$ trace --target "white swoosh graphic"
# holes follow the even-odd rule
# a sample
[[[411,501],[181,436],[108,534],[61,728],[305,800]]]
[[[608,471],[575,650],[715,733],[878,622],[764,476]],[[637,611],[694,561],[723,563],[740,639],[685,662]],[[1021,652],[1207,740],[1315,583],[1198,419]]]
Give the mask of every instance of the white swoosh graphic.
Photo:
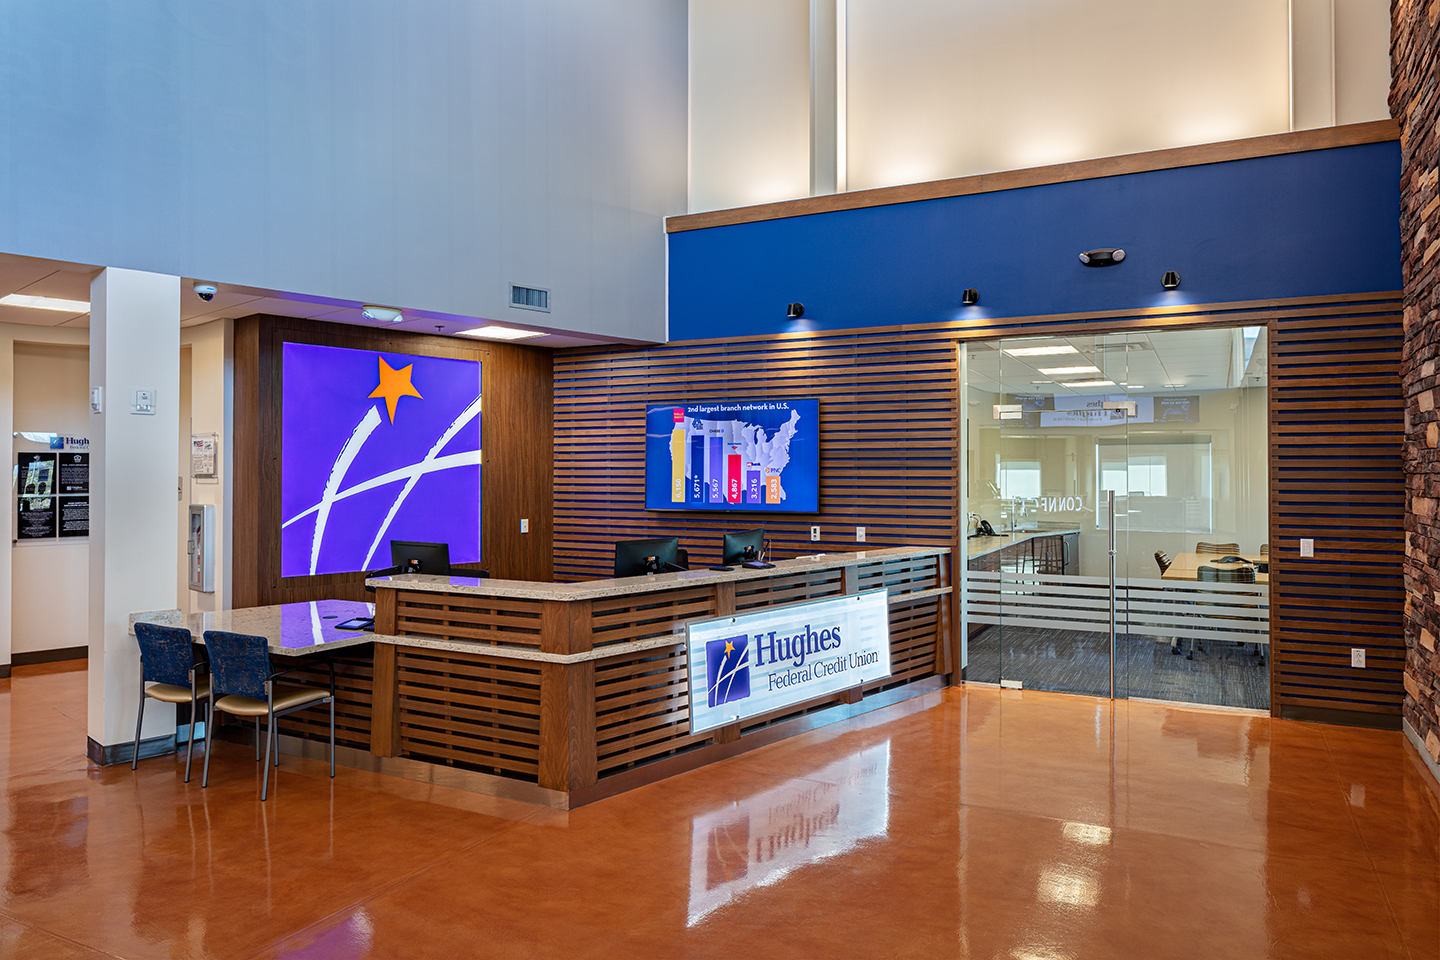
[[[318,567],[318,558],[325,528],[327,524],[331,506],[336,499],[339,486],[349,468],[365,443],[380,423],[380,416],[376,406],[372,405],[347,440],[335,462],[326,483],[321,502],[316,507],[318,514],[312,539],[309,573],[314,576]]]

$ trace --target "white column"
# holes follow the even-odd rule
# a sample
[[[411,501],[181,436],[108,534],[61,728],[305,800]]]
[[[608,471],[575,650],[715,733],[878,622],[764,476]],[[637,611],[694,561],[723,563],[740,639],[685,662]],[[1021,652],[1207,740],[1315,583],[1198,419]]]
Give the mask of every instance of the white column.
[[[845,27],[845,0],[810,0],[810,191],[812,196],[826,195],[844,191],[844,137]]]
[[[90,385],[102,389],[102,413],[91,413],[91,534],[90,541],[88,730],[92,760],[100,750],[110,759],[129,758],[129,751],[112,749],[133,739],[139,680],[139,650],[127,627],[131,612],[174,608],[178,572],[176,504],[180,471],[176,438],[178,433],[180,278],[109,267],[91,282]],[[153,702],[147,705],[143,739],[174,733],[174,707]],[[138,414],[132,411],[132,394],[137,388],[154,392],[154,413]]]
[[[0,659],[3,663],[3,676],[10,676],[12,637],[12,543],[5,543],[0,554],[0,611],[4,611],[0,616]],[[13,430],[13,337],[7,332],[0,332],[0,437],[10,437]],[[5,508],[7,517],[2,526],[7,540],[13,542],[16,505],[13,487]]]

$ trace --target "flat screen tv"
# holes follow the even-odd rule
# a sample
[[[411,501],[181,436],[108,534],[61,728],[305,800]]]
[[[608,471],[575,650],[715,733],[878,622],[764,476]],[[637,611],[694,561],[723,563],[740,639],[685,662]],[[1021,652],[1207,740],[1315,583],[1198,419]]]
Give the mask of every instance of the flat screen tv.
[[[818,399],[791,400],[728,400],[652,405],[646,412],[646,508],[653,510],[818,513],[819,441]]]
[[[282,348],[280,484],[281,489],[280,574],[285,577],[372,570],[385,566],[390,557],[389,540],[448,543],[450,563],[481,561],[480,510],[481,470],[481,366],[480,362],[286,342]]]

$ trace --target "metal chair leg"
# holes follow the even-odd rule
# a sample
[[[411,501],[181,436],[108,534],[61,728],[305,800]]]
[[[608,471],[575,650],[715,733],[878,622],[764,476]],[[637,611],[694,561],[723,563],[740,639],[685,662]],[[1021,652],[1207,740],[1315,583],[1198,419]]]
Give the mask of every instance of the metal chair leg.
[[[257,762],[261,760],[260,737],[260,719],[258,714],[255,719],[255,738],[256,760]]]
[[[262,793],[261,798],[262,802],[267,799],[269,778],[270,778],[270,751],[273,738],[274,716],[272,711],[269,716],[269,726],[267,730],[265,756],[262,771]],[[257,715],[257,731],[259,719]]]
[[[208,773],[211,755],[214,752],[211,748],[213,744],[209,737],[210,729],[210,724],[207,720],[206,735],[206,742],[205,759],[202,777],[202,788],[208,787]],[[213,702],[207,712],[208,716],[213,720]]]
[[[196,722],[197,702],[195,698],[193,687],[190,713],[189,734],[184,782],[190,782],[191,776],[191,763],[193,755],[195,726]]]
[[[138,750],[140,739],[144,708],[147,697],[145,693],[144,680],[142,679],[140,685],[140,699],[135,738],[132,754],[132,770],[137,769],[138,761]]]
[[[273,724],[269,732],[274,742],[274,765],[277,769],[279,765],[278,734],[278,726],[273,726]]]

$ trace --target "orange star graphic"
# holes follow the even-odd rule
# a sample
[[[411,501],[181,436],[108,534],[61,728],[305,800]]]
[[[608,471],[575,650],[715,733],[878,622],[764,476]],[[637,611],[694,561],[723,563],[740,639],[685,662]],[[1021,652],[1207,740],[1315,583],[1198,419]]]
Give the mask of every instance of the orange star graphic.
[[[734,652],[734,644],[730,641],[726,641],[724,649],[724,656],[727,657]]]
[[[390,422],[394,423],[398,400],[405,395],[423,399],[422,395],[417,391],[411,382],[413,363],[397,370],[390,367],[383,357],[379,357],[379,384],[368,398],[377,398],[381,397],[385,399]]]

